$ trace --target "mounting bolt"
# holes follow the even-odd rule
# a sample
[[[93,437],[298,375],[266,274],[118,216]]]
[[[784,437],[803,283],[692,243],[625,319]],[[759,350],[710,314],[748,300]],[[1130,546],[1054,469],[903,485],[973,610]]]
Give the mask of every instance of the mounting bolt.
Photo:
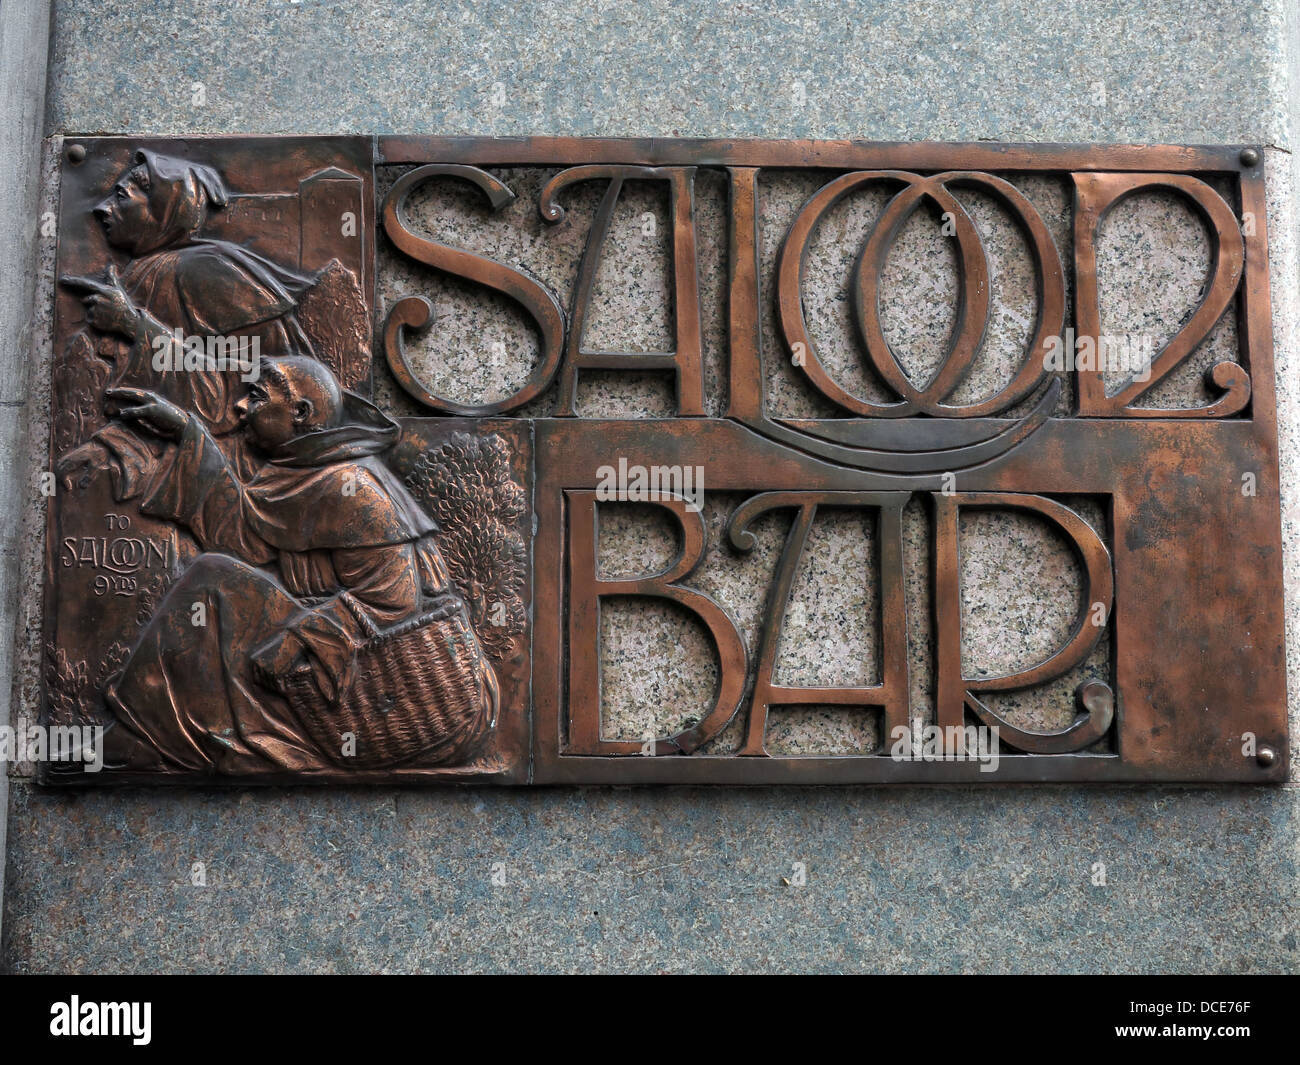
[[[66,154],[69,161],[74,164],[79,164],[86,158],[86,150],[84,146],[80,144],[74,144],[67,148]]]
[[[1256,754],[1256,760],[1259,766],[1266,768],[1273,766],[1277,760],[1277,754],[1274,748],[1266,745],[1258,746]]]
[[[1241,164],[1247,167],[1254,167],[1259,163],[1260,159],[1259,151],[1253,148],[1246,148],[1241,151],[1239,157]]]

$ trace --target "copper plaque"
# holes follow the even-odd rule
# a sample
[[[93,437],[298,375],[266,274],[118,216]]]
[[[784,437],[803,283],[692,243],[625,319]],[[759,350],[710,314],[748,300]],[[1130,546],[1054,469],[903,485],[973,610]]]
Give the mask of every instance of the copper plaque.
[[[1263,161],[1255,148],[1094,147],[731,141],[317,137],[147,139],[91,136],[62,141],[46,584],[44,779],[51,782],[927,783],[1017,781],[1282,781],[1287,761],[1279,502]],[[1037,660],[994,669],[972,643],[965,531],[980,514],[1034,521],[1064,545],[1076,573],[1061,638]],[[1106,333],[1099,235],[1115,207],[1153,193],[1178,200],[1203,228],[1208,266],[1196,300],[1172,335],[1143,346]],[[659,713],[642,732],[606,720],[609,610],[623,602],[659,604],[701,637],[714,685],[697,714]],[[803,623],[792,603],[820,522],[848,515],[869,547],[857,575],[874,626],[856,647],[827,654],[848,680],[793,680],[778,664]],[[666,339],[657,345],[609,341],[601,267],[632,189],[651,189],[665,207],[643,224],[665,258]],[[918,213],[939,228],[958,279],[941,359],[919,374],[892,339],[900,309],[885,290],[891,254]],[[503,388],[448,387],[439,341],[483,310],[523,322],[535,357]],[[773,720],[796,707],[815,707],[870,737],[859,750],[774,743]],[[1029,303],[1018,352],[992,387],[969,388],[989,346],[992,306],[1009,291]],[[663,381],[669,408],[655,417],[592,415],[581,397],[589,381]],[[671,558],[607,563],[602,516],[622,511],[668,529]],[[469,229],[494,227],[504,254],[438,231],[453,222],[429,197],[454,185]],[[1024,268],[1003,275],[989,245],[988,211],[999,212],[1023,250]],[[1164,387],[1202,360],[1213,338],[1215,355],[1193,400],[1171,402]],[[828,256],[837,263],[843,351],[826,342]],[[744,610],[715,589],[729,566],[757,582]],[[901,313],[915,323],[942,319],[936,300],[914,298]],[[880,206],[861,233],[841,219],[864,196]],[[436,281],[460,294],[455,316],[424,290]],[[1026,189],[1062,189],[1055,221]],[[510,353],[482,332],[472,342],[484,361]],[[778,381],[807,400],[794,413],[772,397]],[[567,242],[572,262],[562,278],[547,253]],[[636,664],[674,668],[663,648]]]

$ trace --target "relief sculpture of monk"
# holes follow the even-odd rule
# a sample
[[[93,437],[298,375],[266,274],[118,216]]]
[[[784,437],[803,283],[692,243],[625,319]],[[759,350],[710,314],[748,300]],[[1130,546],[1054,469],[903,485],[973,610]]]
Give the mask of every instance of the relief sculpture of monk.
[[[357,652],[377,635],[421,617],[465,615],[433,537],[436,527],[379,455],[394,443],[399,428],[371,403],[341,388],[329,369],[311,358],[269,359],[235,409],[252,452],[263,460],[256,472],[243,479],[203,421],[157,393],[131,388],[110,389],[121,419],[169,443],[140,510],[188,526],[204,551],[171,588],[105,695],[117,722],[106,732],[105,762],[126,770],[173,770],[229,774],[269,771],[301,772],[347,764],[346,743],[325,742],[322,720],[306,720],[283,696],[285,677],[311,685],[327,715],[368,678],[357,675]],[[461,676],[474,710],[425,746],[422,764],[445,764],[470,758],[496,721],[496,676],[475,642],[467,651],[474,668]]]
[[[101,334],[95,349],[114,364],[107,387],[129,387],[152,391],[195,416],[238,464],[244,461],[234,404],[240,384],[240,374],[227,368],[159,369],[155,356],[177,329],[186,337],[256,340],[260,357],[313,354],[311,346],[293,312],[311,280],[229,241],[200,237],[210,211],[226,207],[230,197],[219,173],[210,166],[140,148],[105,199],[93,209],[111,246],[132,256],[120,277],[111,264],[101,277],[64,277],[61,282],[82,294],[88,323]],[[115,498],[129,500],[147,489],[148,480],[157,467],[153,443],[120,422],[113,422],[59,461],[59,474],[71,482],[106,467],[113,477]]]

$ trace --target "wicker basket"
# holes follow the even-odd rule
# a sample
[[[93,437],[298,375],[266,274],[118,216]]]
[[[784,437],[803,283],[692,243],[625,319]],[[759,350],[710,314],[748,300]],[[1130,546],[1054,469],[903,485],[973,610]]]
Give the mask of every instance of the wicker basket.
[[[352,685],[335,703],[326,701],[307,670],[280,678],[279,688],[313,739],[336,763],[350,767],[391,767],[418,759],[421,765],[441,765],[467,761],[494,725],[499,701],[496,677],[469,622],[466,606],[457,596],[443,596],[427,613],[379,632],[359,608],[352,611],[371,634],[358,651]],[[355,754],[344,755],[344,734],[355,736]]]

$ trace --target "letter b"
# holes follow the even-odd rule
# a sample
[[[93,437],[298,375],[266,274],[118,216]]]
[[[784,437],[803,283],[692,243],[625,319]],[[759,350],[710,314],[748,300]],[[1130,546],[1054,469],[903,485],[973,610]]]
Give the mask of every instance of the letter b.
[[[694,614],[707,627],[719,657],[719,685],[713,706],[698,724],[671,737],[654,741],[654,755],[690,754],[722,730],[740,707],[747,669],[747,654],[738,630],[724,609],[706,594],[679,583],[702,562],[706,546],[704,518],[683,498],[661,496],[653,502],[674,514],[683,534],[682,552],[676,562],[663,572],[629,579],[608,580],[597,577],[597,493],[593,490],[565,491],[569,520],[569,671],[570,709],[568,754],[597,755],[641,755],[645,750],[640,740],[607,740],[600,736],[599,601],[611,595],[668,599]]]

